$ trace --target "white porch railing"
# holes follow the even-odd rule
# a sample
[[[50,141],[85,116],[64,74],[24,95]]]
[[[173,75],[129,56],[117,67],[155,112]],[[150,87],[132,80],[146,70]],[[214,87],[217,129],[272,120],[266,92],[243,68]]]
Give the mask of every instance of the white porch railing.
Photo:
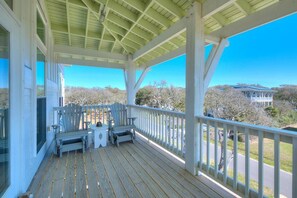
[[[273,169],[274,197],[280,197],[280,142],[291,143],[293,148],[292,161],[292,188],[291,197],[297,197],[297,134],[289,131],[231,121],[200,116],[197,116],[197,120],[199,128],[200,143],[198,141],[200,156],[198,163],[198,168],[206,174],[219,181],[224,185],[242,193],[247,197],[264,197],[264,178],[269,176],[264,174],[264,139],[270,139],[274,141],[274,165]],[[147,107],[132,105],[128,105],[131,110],[132,116],[137,118],[135,122],[138,132],[155,142],[172,153],[184,158],[185,149],[185,114],[176,112],[168,111]],[[257,168],[256,172],[257,176],[258,188],[253,190],[250,184],[251,175],[250,165],[250,141],[245,141],[244,146],[245,153],[241,155],[244,159],[244,182],[239,182],[238,161],[238,144],[239,146],[238,136],[244,136],[245,140],[249,140],[251,135],[258,138],[258,155]],[[233,159],[232,164],[233,168],[231,173],[228,173],[227,163],[228,159],[228,151],[230,155],[233,149]],[[228,138],[225,138],[231,129],[233,133],[233,142],[230,150],[227,145]],[[219,171],[219,162],[222,154],[222,162],[223,168]],[[218,136],[223,137],[222,142],[222,146]],[[219,152],[222,147],[223,152]]]
[[[185,134],[185,114],[183,113],[176,112],[163,110],[154,108],[137,106],[138,105],[128,105],[131,109],[132,116],[138,118],[134,121],[138,132],[157,143],[158,144],[172,153],[184,159],[184,155],[185,149],[184,151],[185,141],[184,142]]]
[[[268,178],[270,175],[264,175],[263,163],[264,153],[264,138],[270,139],[274,141],[274,165],[273,170],[274,174],[273,178],[274,186],[274,197],[280,197],[280,142],[291,143],[293,148],[292,161],[292,184],[288,183],[284,185],[292,185],[292,197],[297,197],[297,133],[291,132],[289,131],[266,127],[219,119],[209,118],[210,117],[198,116],[197,121],[199,126],[200,144],[200,158],[198,163],[200,170],[222,182],[224,184],[230,186],[234,189],[244,193],[246,197],[263,197],[264,193],[264,177]],[[250,139],[250,136],[254,136],[258,138],[258,170],[251,170],[258,172],[258,190],[252,189],[250,187],[250,176],[251,172],[250,165],[250,141],[246,141]],[[238,135],[243,135],[245,139],[245,148],[244,160],[245,164],[244,169],[245,174],[244,181],[245,185],[238,181]],[[234,156],[233,161],[233,175],[229,178],[227,167],[227,155],[232,151],[228,151],[227,143],[227,139],[228,138],[223,138],[222,147],[219,144],[219,132],[224,135],[221,137],[226,137],[231,129],[233,133],[233,144],[232,146]],[[220,172],[218,166],[219,162],[219,146],[223,149],[223,170]],[[211,132],[214,136],[214,157],[214,166],[211,165]],[[205,140],[207,145],[202,144]],[[206,148],[206,152],[202,151]]]

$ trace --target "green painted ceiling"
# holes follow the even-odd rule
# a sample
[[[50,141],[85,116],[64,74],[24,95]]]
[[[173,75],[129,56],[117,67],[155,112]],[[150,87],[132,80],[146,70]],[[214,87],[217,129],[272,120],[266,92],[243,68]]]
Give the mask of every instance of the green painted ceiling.
[[[182,18],[186,16],[187,11],[193,2],[192,0],[46,0],[46,5],[55,44],[108,52],[123,54],[132,54],[143,47],[150,41],[159,35]],[[251,14],[278,2],[278,0],[233,0],[224,8],[213,13],[209,16],[205,17],[205,33],[210,34],[219,29],[243,18]],[[181,33],[153,50],[136,59],[136,65],[142,65],[156,58],[185,45],[186,43],[186,36],[185,31]]]

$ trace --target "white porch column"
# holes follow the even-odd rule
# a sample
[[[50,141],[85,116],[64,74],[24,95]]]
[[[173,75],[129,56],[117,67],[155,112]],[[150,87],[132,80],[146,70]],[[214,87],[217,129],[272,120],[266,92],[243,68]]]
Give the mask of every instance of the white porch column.
[[[134,64],[132,60],[132,56],[130,56],[129,55],[128,60],[126,67],[126,71],[127,77],[126,82],[127,100],[127,104],[132,105],[136,104],[135,103],[135,95],[136,93],[134,88],[136,81],[136,70]]]
[[[204,69],[205,65],[204,54],[204,25],[202,17],[202,9],[201,3],[195,2],[190,10],[188,19],[187,28],[186,60],[186,145],[185,164],[186,170],[195,175],[197,174],[197,170],[198,160],[200,156],[198,151],[199,147],[199,138],[198,131],[199,133],[198,125],[196,121],[195,116],[199,115],[203,115],[204,91]]]

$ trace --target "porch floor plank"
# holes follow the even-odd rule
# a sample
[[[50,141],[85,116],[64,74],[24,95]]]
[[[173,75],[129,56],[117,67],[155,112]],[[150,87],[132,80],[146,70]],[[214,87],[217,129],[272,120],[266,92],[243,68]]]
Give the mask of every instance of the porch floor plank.
[[[86,185],[85,172],[83,156],[82,154],[77,152],[76,155],[76,186],[75,190],[76,194],[76,197],[88,197],[87,192]]]
[[[57,172],[55,174],[56,176],[53,183],[53,188],[51,189],[51,193],[50,197],[62,197],[64,181],[64,178],[67,166],[67,162],[69,155],[69,154],[65,155],[64,156],[64,157],[57,160],[59,160]]]
[[[116,196],[117,197],[128,197],[126,192],[122,184],[120,179],[112,165],[112,164],[108,157],[104,151],[105,149],[100,150],[99,148],[98,150],[99,154],[101,158],[106,171],[111,184],[113,188],[114,193]]]
[[[170,164],[165,163],[158,155],[155,155],[150,152],[148,152],[145,147],[141,145],[137,142],[136,144],[135,142],[135,149],[138,149],[139,153],[143,156],[147,156],[148,161],[149,160],[153,160],[153,162],[159,167],[156,167],[156,168],[166,172],[166,174],[170,175],[172,178],[170,179],[175,181],[175,183],[180,187],[178,188],[182,188],[184,193],[190,192],[192,194],[187,195],[187,197],[193,197],[198,196],[202,198],[203,197],[207,197],[200,189],[191,183],[187,180],[181,175],[173,169],[170,165]]]
[[[89,197],[102,197],[100,189],[98,183],[99,185],[99,181],[97,175],[97,174],[94,167],[94,161],[91,157],[91,155],[90,153],[86,153],[85,157],[86,171],[87,182]]]
[[[138,137],[134,144],[130,143],[123,143],[118,147],[110,145],[104,148],[94,149],[89,149],[83,154],[81,151],[69,152],[60,159],[56,156],[52,155],[48,156],[41,165],[28,190],[33,193],[34,197],[109,197],[203,197],[233,197],[235,196],[212,182],[201,176],[193,176],[184,169],[184,164],[158,148],[139,137]]]
[[[125,148],[121,148],[121,152],[126,159],[129,163],[134,169],[136,173],[140,176],[143,182],[147,185],[149,189],[155,197],[168,197],[162,189],[151,177],[145,170],[144,172],[142,165],[137,162],[126,150]]]
[[[96,171],[97,175],[99,182],[99,186],[103,197],[115,197],[110,181],[108,178],[106,171],[100,156],[98,150],[90,150],[91,157],[94,161],[95,165],[94,163],[95,173]]]
[[[68,157],[68,161],[66,171],[64,174],[65,178],[64,183],[63,193],[63,197],[73,197],[75,194],[75,174],[75,152],[69,152]]]
[[[118,149],[109,149],[113,156],[116,156],[124,168],[125,166],[124,170],[128,176],[133,182],[135,185],[135,186],[143,198],[144,197],[150,198],[154,197],[154,196],[150,190],[149,189],[149,188],[137,173],[138,172],[134,169],[132,167],[126,159]]]
[[[141,164],[143,171],[146,171],[148,175],[150,175],[154,182],[156,182],[159,186],[165,192],[168,197],[181,197],[178,193],[172,186],[168,184],[169,180],[168,182],[162,178],[159,174],[144,161],[136,152],[126,145],[122,145],[132,156],[139,164]]]

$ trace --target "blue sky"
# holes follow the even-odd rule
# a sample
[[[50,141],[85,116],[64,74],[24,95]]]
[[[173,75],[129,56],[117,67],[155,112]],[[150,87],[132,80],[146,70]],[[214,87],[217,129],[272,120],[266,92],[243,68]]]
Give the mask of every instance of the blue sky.
[[[259,84],[270,87],[274,87],[284,84],[297,84],[297,21],[297,14],[295,14],[284,18],[260,27],[238,35],[231,38],[229,38],[230,46],[226,48],[214,74],[210,86],[226,84],[248,83],[249,84]],[[108,86],[117,87],[121,89],[125,89],[124,82],[123,71],[115,69],[107,69],[92,67],[73,66],[65,68],[65,83],[69,86],[96,87],[104,87]],[[158,65],[153,66],[143,82],[142,86],[152,84],[156,81],[166,80],[169,85],[185,87],[185,69],[186,57],[184,55]]]

